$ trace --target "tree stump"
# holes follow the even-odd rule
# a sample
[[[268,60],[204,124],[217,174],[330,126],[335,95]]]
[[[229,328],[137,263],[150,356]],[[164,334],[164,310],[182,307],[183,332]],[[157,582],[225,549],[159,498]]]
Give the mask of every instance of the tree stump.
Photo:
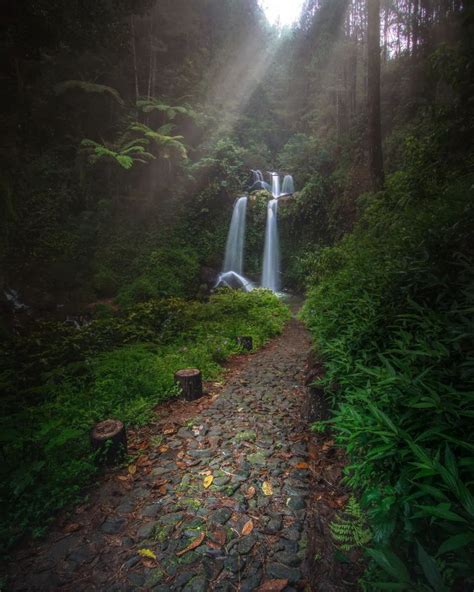
[[[237,338],[237,342],[240,347],[244,350],[247,351],[251,351],[253,348],[253,338],[250,336],[238,336]]]
[[[122,461],[127,452],[127,440],[125,426],[120,420],[109,419],[96,424],[91,431],[90,436],[91,444],[93,449],[97,454],[98,462],[108,465],[112,465]]]
[[[178,384],[185,399],[189,401],[195,400],[199,398],[203,395],[201,370],[192,368],[180,370],[174,374],[175,382]]]

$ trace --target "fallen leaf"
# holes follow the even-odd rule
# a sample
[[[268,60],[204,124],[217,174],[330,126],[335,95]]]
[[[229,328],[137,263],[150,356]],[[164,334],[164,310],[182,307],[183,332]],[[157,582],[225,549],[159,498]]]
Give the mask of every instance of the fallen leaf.
[[[176,556],[181,556],[190,551],[198,547],[203,541],[205,537],[205,533],[201,532],[199,536],[195,539],[184,549],[176,553]]]
[[[214,479],[215,478],[211,475],[207,475],[203,480],[203,484],[204,488],[208,489],[211,485]]]
[[[245,497],[248,499],[250,499],[254,497],[256,493],[256,489],[254,486],[250,486],[247,490]]]
[[[81,527],[81,525],[77,523],[71,523],[69,524],[62,530],[66,533],[72,533],[78,531]]]
[[[220,545],[221,546],[225,545],[227,539],[227,535],[225,530],[223,529],[221,530],[217,530],[211,533],[210,535],[214,541]]]
[[[139,550],[138,553],[141,557],[151,559],[156,560],[157,558],[156,554],[150,549],[146,548],[143,548]]]
[[[300,462],[296,464],[296,468],[299,469],[309,469],[309,464],[305,462]]]
[[[273,494],[272,484],[267,481],[265,481],[262,486],[262,490],[265,496],[272,496]]]
[[[288,584],[288,579],[276,579],[274,580],[269,580],[263,583],[257,590],[257,592],[281,592]]]
[[[176,464],[176,466],[180,469],[186,469],[187,467],[186,463],[181,461],[177,461]]]
[[[167,491],[167,487],[168,486],[164,485],[158,488],[159,495],[166,495]]]
[[[175,428],[171,427],[164,429],[163,432],[164,435],[170,435],[175,434],[177,430]]]
[[[248,520],[250,521],[246,522],[242,529],[242,533],[240,533],[244,536],[246,536],[248,535],[253,531],[254,525],[252,520]]]
[[[165,453],[169,450],[169,446],[165,445],[161,445],[158,450],[159,450],[160,453]]]
[[[118,477],[117,475],[117,479],[121,481],[128,481],[129,477],[128,475],[119,475]]]
[[[130,475],[134,475],[137,471],[137,466],[133,464],[132,464],[128,466],[128,471]]]

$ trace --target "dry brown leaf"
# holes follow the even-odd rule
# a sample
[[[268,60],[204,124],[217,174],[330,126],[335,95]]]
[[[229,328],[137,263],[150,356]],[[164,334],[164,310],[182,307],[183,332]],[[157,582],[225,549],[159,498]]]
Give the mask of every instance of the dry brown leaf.
[[[309,469],[309,464],[305,462],[300,462],[295,465],[297,469]]]
[[[193,550],[199,546],[203,541],[205,537],[205,533],[201,532],[199,536],[195,539],[184,549],[176,553],[176,556],[181,556],[190,551]]]
[[[167,489],[166,485],[164,485],[158,488],[159,495],[166,495],[167,491]]]
[[[271,496],[273,495],[273,491],[271,483],[267,481],[265,481],[262,486],[262,490],[265,496]]]
[[[250,486],[247,490],[245,497],[248,499],[250,499],[254,497],[256,493],[256,489],[254,486]]]
[[[159,450],[160,453],[165,453],[169,450],[169,446],[165,445],[161,445],[158,450]]]
[[[71,523],[67,525],[63,530],[64,533],[72,533],[78,531],[81,527],[81,525],[77,523]]]
[[[119,475],[118,477],[117,475],[117,479],[121,481],[128,481],[129,477],[128,475]]]
[[[211,485],[214,479],[215,478],[211,475],[207,475],[203,480],[203,484],[204,488],[208,489]]]
[[[133,464],[132,464],[128,466],[128,471],[130,475],[134,475],[137,471],[137,466]]]
[[[226,532],[222,529],[223,530],[217,530],[211,533],[211,536],[213,540],[221,546],[225,545],[227,538]]]
[[[242,529],[242,533],[240,533],[244,536],[246,536],[248,535],[253,531],[254,525],[252,520],[248,520],[250,521],[246,522]]]
[[[187,467],[186,463],[185,463],[181,461],[177,461],[176,464],[176,466],[180,469],[186,469]]]
[[[170,435],[175,434],[177,430],[176,429],[172,427],[169,427],[163,430],[163,432],[164,435]]]
[[[257,590],[257,592],[281,592],[288,584],[288,579],[276,579],[274,580],[269,580],[263,583]]]

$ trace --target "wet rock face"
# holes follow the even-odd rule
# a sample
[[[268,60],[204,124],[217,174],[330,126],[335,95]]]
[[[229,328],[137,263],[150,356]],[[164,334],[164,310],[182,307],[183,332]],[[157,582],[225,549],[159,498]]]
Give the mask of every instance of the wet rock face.
[[[93,493],[89,504],[74,519],[81,527],[64,537],[64,531],[56,529],[33,553],[29,552],[12,575],[12,590],[33,589],[48,591],[47,582],[54,582],[54,590],[182,590],[190,592],[236,590],[251,592],[269,580],[287,580],[287,590],[302,589],[306,576],[306,506],[311,487],[307,461],[307,422],[303,415],[306,393],[303,374],[310,340],[300,324],[292,320],[281,336],[253,355],[240,360],[219,395],[206,402],[185,403],[200,410],[189,420],[184,422],[172,408],[165,422],[174,428],[165,430],[161,424],[147,429],[146,462],[138,463],[132,475],[125,469],[116,472]],[[54,540],[59,540],[59,550],[54,551]],[[173,402],[177,408],[185,402]]]

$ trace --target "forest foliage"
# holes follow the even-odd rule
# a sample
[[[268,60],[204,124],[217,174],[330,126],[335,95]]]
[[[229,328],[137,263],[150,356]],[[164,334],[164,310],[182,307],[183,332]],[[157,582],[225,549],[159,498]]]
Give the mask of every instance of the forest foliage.
[[[474,551],[472,473],[473,292],[474,16],[472,4],[463,0],[380,0],[381,151],[385,184],[375,186],[368,165],[372,142],[368,117],[368,4],[374,0],[306,0],[298,25],[287,32],[270,29],[256,0],[72,2],[13,2],[3,14],[0,41],[4,57],[0,191],[0,308],[9,313],[2,290],[15,287],[32,314],[2,315],[0,352],[4,443],[10,460],[4,465],[2,500],[10,500],[2,537],[10,545],[23,528],[41,528],[57,509],[75,498],[96,471],[82,439],[93,421],[112,413],[126,420],[146,421],[155,403],[174,394],[171,368],[199,363],[208,378],[218,375],[220,361],[237,350],[233,339],[239,332],[253,335],[257,346],[280,330],[288,312],[269,293],[221,294],[208,298],[214,275],[220,268],[233,201],[248,185],[250,168],[293,173],[298,193],[279,208],[284,287],[308,293],[303,315],[328,370],[323,380],[332,403],[331,429],[349,457],[346,479],[355,494],[350,506],[369,563],[361,585],[368,590],[450,590],[472,581]],[[267,195],[253,194],[248,211],[246,269],[256,280],[261,266]],[[83,315],[88,322],[77,331],[71,323],[57,322],[61,305]],[[334,530],[341,540],[356,527],[337,520]]]

